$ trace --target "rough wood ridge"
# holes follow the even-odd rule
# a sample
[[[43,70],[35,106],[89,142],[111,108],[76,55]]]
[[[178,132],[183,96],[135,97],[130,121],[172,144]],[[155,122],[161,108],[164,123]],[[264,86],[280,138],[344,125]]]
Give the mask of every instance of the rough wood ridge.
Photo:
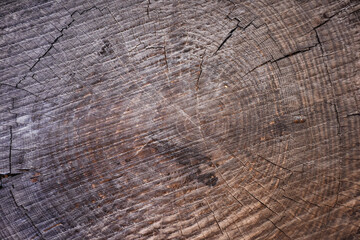
[[[54,0],[1,0],[0,8],[0,239],[289,239],[360,239],[360,60],[360,2],[356,0],[321,1],[315,0],[165,0],[80,0],[76,1]]]

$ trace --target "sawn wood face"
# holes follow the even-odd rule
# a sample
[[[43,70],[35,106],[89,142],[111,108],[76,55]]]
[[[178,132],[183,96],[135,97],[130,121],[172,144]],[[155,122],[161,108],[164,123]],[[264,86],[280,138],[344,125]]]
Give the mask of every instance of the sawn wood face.
[[[358,239],[360,235],[360,146],[359,9],[359,1],[227,1],[153,1],[114,0],[98,1],[38,1],[32,0],[16,1],[4,0],[0,5],[0,239]]]

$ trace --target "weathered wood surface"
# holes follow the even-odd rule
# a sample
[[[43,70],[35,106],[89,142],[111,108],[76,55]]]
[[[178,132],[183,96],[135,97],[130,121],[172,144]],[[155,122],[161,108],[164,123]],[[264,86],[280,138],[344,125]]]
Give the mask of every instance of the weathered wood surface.
[[[0,114],[1,118],[0,135],[0,239],[350,239],[359,239],[360,233],[360,120],[359,39],[360,1],[267,1],[156,1],[152,0],[138,1],[67,1],[3,0],[0,4]]]

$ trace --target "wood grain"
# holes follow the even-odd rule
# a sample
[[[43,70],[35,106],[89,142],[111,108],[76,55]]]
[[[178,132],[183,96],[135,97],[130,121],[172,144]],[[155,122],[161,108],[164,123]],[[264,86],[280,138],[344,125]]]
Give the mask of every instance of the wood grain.
[[[32,0],[17,1],[5,0],[0,2],[0,204],[0,239],[360,239],[360,80],[359,76],[360,30],[360,5],[358,0],[325,1],[307,0],[274,1],[248,0],[193,1],[115,0],[96,1]]]

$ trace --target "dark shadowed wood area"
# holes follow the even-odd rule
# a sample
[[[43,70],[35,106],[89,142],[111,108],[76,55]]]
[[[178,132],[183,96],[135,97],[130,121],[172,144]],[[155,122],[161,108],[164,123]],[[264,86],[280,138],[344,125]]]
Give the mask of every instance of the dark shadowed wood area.
[[[79,1],[53,0],[0,0],[0,239],[214,239],[360,239],[360,233],[360,7],[359,0],[182,0],[83,0]]]

